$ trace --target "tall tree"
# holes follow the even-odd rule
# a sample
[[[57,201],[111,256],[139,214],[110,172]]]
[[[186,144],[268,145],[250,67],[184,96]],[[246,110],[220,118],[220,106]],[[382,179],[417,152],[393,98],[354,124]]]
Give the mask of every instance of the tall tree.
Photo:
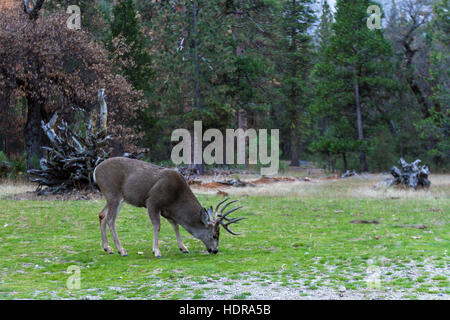
[[[433,11],[434,16],[429,26],[430,40],[430,75],[428,79],[431,89],[430,99],[433,103],[433,107],[429,111],[429,117],[422,118],[417,124],[421,138],[427,141],[433,141],[432,145],[427,150],[428,154],[438,166],[448,166],[448,162],[450,158],[450,140],[449,136],[450,130],[450,118],[449,116],[450,104],[450,22],[448,16],[450,5],[448,0],[442,0],[434,2]]]
[[[333,15],[330,8],[328,1],[329,0],[323,0],[322,3],[321,15],[319,25],[317,29],[317,37],[319,46],[324,46],[328,45],[332,34]]]
[[[344,116],[350,123],[354,123],[355,133],[353,137],[347,137],[346,141],[349,141],[348,150],[352,151],[354,147],[351,139],[358,140],[360,153],[359,159],[361,171],[368,171],[368,166],[366,156],[367,138],[364,132],[364,116],[376,110],[375,98],[389,90],[394,85],[392,80],[386,75],[389,70],[391,50],[390,46],[383,36],[383,30],[370,30],[366,24],[368,17],[367,8],[374,3],[373,1],[357,0],[337,0],[335,22],[333,26],[333,34],[330,40],[330,45],[325,48],[326,59],[316,65],[316,74],[323,80],[317,83],[317,97],[319,101],[319,108],[334,117],[337,124]]]
[[[430,101],[426,86],[426,82],[421,79],[417,73],[421,73],[419,63],[416,61],[421,53],[421,49],[424,45],[421,40],[421,34],[425,32],[424,28],[431,18],[431,0],[405,0],[402,4],[401,8],[402,16],[397,38],[400,42],[403,50],[403,54],[405,74],[406,80],[420,107],[424,117],[430,116],[430,110],[432,107],[432,101]],[[428,68],[425,66],[424,71]]]
[[[141,30],[141,25],[137,17],[137,13],[134,0],[120,0],[112,9],[113,17],[110,23],[110,34],[107,39],[108,48],[114,53],[114,57],[119,63],[120,72],[131,82],[136,89],[146,91],[150,91],[150,81],[153,76],[152,64],[151,57],[147,50],[146,38]]]
[[[280,74],[281,90],[283,99],[281,101],[289,136],[291,165],[299,166],[300,154],[301,135],[305,136],[307,124],[309,117],[308,77],[312,68],[312,41],[309,31],[315,19],[313,11],[311,7],[312,1],[308,0],[287,0],[282,2],[283,5],[281,14],[282,18],[281,24],[280,51],[280,58],[278,65]]]
[[[194,120],[202,119],[204,131],[211,127],[223,129],[239,125],[238,117],[244,114],[256,123],[257,115],[267,110],[267,103],[264,98],[268,90],[265,90],[272,78],[268,75],[271,65],[265,63],[274,49],[268,46],[272,23],[275,18],[269,14],[273,4],[263,0],[218,2],[201,0],[193,1],[154,2],[150,5],[154,13],[147,14],[153,18],[145,23],[146,33],[151,39],[150,45],[155,71],[151,100],[152,111],[140,128],[147,128],[145,140],[154,147],[153,160],[167,159],[170,155],[170,133],[173,129],[181,127],[192,129]],[[241,117],[241,123],[245,123],[245,117]]]

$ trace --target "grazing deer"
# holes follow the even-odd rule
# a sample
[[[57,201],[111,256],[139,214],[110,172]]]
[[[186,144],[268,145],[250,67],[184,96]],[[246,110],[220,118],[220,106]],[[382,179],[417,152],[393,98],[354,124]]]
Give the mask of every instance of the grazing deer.
[[[123,157],[114,157],[101,162],[95,169],[93,175],[94,179],[107,201],[106,205],[99,214],[103,250],[109,253],[113,253],[113,249],[108,244],[106,229],[108,225],[116,247],[120,255],[127,256],[127,252],[123,248],[117,234],[115,224],[121,205],[124,200],[128,203],[137,207],[146,207],[154,230],[153,241],[153,252],[156,257],[162,256],[158,247],[158,240],[160,228],[160,219],[161,215],[171,223],[175,232],[179,248],[183,253],[189,253],[182,241],[179,232],[179,224],[196,238],[204,243],[209,253],[217,254],[219,243],[219,233],[221,224],[229,232],[234,235],[239,235],[228,228],[229,225],[246,218],[230,218],[226,216],[242,207],[237,207],[224,212],[227,206],[239,200],[231,201],[225,204],[219,212],[219,207],[229,199],[224,200],[216,206],[214,216],[212,206],[207,210],[200,204],[182,175],[177,171],[161,167],[137,160]]]

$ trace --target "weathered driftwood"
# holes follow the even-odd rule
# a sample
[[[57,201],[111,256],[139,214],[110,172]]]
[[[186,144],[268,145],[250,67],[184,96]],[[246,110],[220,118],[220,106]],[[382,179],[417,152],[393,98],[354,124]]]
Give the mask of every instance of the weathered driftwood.
[[[249,185],[254,186],[256,185],[250,183],[244,182],[239,179],[232,179],[230,180],[220,181],[216,181],[216,182],[221,184],[224,185],[238,187],[244,187]]]
[[[407,163],[402,157],[399,162],[401,166],[400,169],[395,166],[391,168],[391,173],[393,177],[389,182],[390,185],[402,185],[413,189],[420,188],[427,188],[432,184],[428,179],[428,175],[431,173],[427,165],[419,166],[420,160],[418,159],[411,163]]]
[[[80,190],[88,188],[93,189],[93,171],[96,165],[110,156],[106,146],[111,137],[107,135],[106,124],[107,104],[106,106],[104,89],[100,89],[98,94],[100,105],[100,128],[97,129],[94,121],[90,118],[83,133],[79,128],[79,122],[71,129],[65,121],[61,119],[61,123],[57,128],[58,133],[55,132],[55,127],[58,117],[56,112],[47,124],[42,120],[42,127],[51,145],[44,148],[46,156],[40,160],[40,169],[27,170],[31,181],[39,183],[36,191],[40,194],[47,194],[62,193],[74,190]],[[42,189],[43,186],[48,188]]]
[[[348,170],[340,176],[342,177],[340,178],[346,178],[352,176],[358,176],[357,172],[353,169],[352,171]]]
[[[181,174],[182,174],[185,179],[188,183],[190,183],[198,178],[198,172],[194,169],[189,167],[177,165],[175,169],[177,171]]]
[[[42,127],[50,142],[51,146],[42,148],[46,151],[46,157],[40,160],[41,169],[33,169],[29,170],[30,180],[39,184],[37,192],[41,194],[50,194],[67,192],[76,189],[80,190],[88,187],[93,188],[93,180],[92,173],[96,165],[108,157],[109,155],[105,147],[110,137],[107,135],[105,130],[94,131],[91,125],[87,127],[85,133],[82,135],[70,128],[64,120],[61,121],[61,125],[57,126],[58,134],[54,130],[53,126],[56,121],[57,117],[56,114],[47,124],[42,121]],[[42,189],[43,186],[48,188]]]
[[[80,122],[71,129],[64,120],[60,121],[60,125],[56,126],[57,132],[55,132],[55,127],[58,117],[56,112],[47,124],[42,120],[42,127],[51,145],[44,148],[46,156],[40,160],[40,169],[27,170],[31,181],[38,183],[37,194],[52,194],[69,192],[73,190],[79,190],[88,189],[93,190],[94,186],[93,175],[94,168],[101,162],[109,157],[110,153],[108,150],[107,145],[111,138],[107,133],[107,108],[105,91],[102,88],[98,93],[100,108],[100,113],[99,126],[96,125],[95,114],[90,116],[84,127],[85,130],[79,130]],[[126,153],[122,156],[132,158],[140,158],[143,154],[134,154]],[[44,185],[48,188],[43,189]]]

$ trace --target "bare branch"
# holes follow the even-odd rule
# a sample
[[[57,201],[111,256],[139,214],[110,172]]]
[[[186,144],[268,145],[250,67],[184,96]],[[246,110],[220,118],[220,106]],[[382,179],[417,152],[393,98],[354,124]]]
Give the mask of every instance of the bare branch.
[[[31,0],[33,1],[28,0],[24,0],[24,4],[23,6],[24,12],[28,15],[30,20],[35,20],[38,18],[39,12],[43,5],[45,0]]]

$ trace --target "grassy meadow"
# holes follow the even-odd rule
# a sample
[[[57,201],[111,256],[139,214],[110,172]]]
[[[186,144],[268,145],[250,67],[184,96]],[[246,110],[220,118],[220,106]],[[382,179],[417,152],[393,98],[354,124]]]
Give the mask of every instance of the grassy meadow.
[[[448,177],[443,176],[427,191],[394,191],[374,187],[376,180],[359,178],[292,183],[277,183],[265,186],[266,192],[253,188],[235,190],[236,194],[230,191],[230,196],[240,199],[244,207],[235,214],[249,217],[232,228],[243,235],[233,236],[222,230],[219,253],[215,255],[207,254],[202,243],[182,229],[182,238],[191,253],[185,255],[179,251],[172,227],[163,218],[160,235],[160,248],[163,258],[154,258],[151,251],[152,239],[152,228],[145,209],[124,205],[117,221],[117,231],[129,257],[103,253],[97,214],[104,207],[104,200],[70,201],[25,201],[11,200],[5,194],[0,201],[0,299],[207,299],[219,297],[241,299],[257,298],[254,290],[245,290],[246,286],[263,290],[275,282],[279,288],[264,297],[275,298],[289,288],[289,298],[314,297],[314,291],[357,293],[375,292],[382,298],[393,292],[398,293],[400,298],[414,299],[422,296],[450,299],[449,268],[450,230],[448,214],[450,210]],[[80,271],[80,288],[67,288],[67,281],[74,274],[67,271],[73,265]],[[197,196],[204,206],[214,205],[223,198],[199,191]],[[375,221],[379,223],[351,223],[355,220]],[[240,284],[238,291],[229,289],[236,283]],[[375,271],[375,280],[369,280]],[[110,246],[114,245],[109,235]]]

